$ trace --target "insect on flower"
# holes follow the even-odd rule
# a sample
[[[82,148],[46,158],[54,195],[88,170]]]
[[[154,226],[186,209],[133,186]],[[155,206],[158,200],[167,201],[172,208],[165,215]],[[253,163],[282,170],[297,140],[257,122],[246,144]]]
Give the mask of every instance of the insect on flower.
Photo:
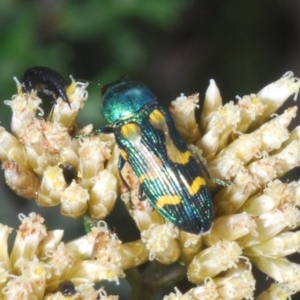
[[[59,73],[52,69],[46,67],[38,66],[40,67],[35,67],[27,69],[24,73],[22,81],[23,85],[23,93],[30,89],[34,89],[47,95],[52,95],[54,99],[54,103],[56,102],[57,98],[61,97],[63,101],[67,103],[71,109],[71,105],[68,98],[67,93],[67,89],[68,85],[66,81]]]
[[[181,229],[190,233],[199,234],[206,232],[212,226],[213,216],[213,211],[211,199],[203,174],[207,172],[206,168],[195,158],[177,131],[171,116],[164,108],[159,105],[154,94],[142,83],[120,80],[104,86],[101,91],[102,97],[102,113],[109,125],[97,130],[97,132],[113,132],[120,150],[120,155],[118,166],[123,183],[128,189],[129,186],[121,175],[121,171],[127,161],[130,164],[139,181],[139,200],[145,195],[158,212],[166,219]]]
[[[75,294],[76,293],[75,286],[73,282],[68,280],[63,280],[65,281],[60,282],[58,289],[64,296],[71,296]]]
[[[69,185],[73,182],[72,181],[77,179],[78,175],[77,176],[77,171],[75,167],[71,165],[65,165],[67,166],[62,166],[63,174],[65,180],[68,185]]]

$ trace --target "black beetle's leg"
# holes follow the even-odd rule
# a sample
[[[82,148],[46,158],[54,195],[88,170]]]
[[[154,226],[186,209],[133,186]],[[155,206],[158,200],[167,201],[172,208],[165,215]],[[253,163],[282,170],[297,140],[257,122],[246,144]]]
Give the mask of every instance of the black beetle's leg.
[[[111,126],[104,126],[104,127],[97,129],[90,133],[86,134],[79,134],[74,136],[73,138],[78,139],[79,139],[91,136],[98,133],[105,133],[110,134],[108,133],[113,133],[113,127]]]
[[[140,201],[144,201],[145,199],[146,198],[143,199],[142,195],[143,197],[143,187],[141,183],[139,186],[138,197],[138,198]]]
[[[55,103],[56,101],[55,93],[52,91],[48,89],[45,88],[41,91],[46,95],[53,96],[54,100]]]
[[[97,133],[105,133],[107,134],[112,133],[114,132],[114,128],[112,126],[108,125],[106,126],[105,126],[95,130],[94,132]]]

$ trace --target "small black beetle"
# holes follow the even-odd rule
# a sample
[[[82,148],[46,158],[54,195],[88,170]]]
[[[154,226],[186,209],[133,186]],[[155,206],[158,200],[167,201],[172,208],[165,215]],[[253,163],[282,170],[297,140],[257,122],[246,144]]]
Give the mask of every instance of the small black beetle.
[[[72,183],[73,179],[76,180],[78,176],[77,175],[77,171],[75,167],[71,165],[65,165],[67,166],[63,166],[63,175],[65,180],[68,185],[70,185]]]
[[[63,280],[65,281],[60,282],[58,289],[58,291],[62,293],[65,296],[71,296],[75,294],[76,293],[75,286],[73,282],[68,280]]]
[[[35,67],[27,69],[23,74],[22,85],[22,89],[24,93],[30,89],[34,89],[47,95],[52,95],[55,103],[57,98],[61,97],[64,102],[68,103],[69,107],[71,107],[66,91],[68,85],[66,81],[59,73],[52,69],[46,67],[38,66],[40,67]]]

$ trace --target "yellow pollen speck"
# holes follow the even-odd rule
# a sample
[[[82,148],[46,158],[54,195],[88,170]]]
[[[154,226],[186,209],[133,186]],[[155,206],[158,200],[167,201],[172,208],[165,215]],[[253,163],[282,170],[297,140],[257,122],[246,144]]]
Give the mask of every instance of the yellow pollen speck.
[[[75,81],[71,81],[73,82],[67,87],[66,92],[67,96],[69,96],[74,93],[76,86],[77,86]]]
[[[260,98],[258,97],[253,97],[251,100],[251,102],[255,104],[260,102]]]
[[[159,197],[156,203],[157,208],[160,209],[164,207],[162,206],[169,205],[176,205],[180,203],[181,201],[180,197],[177,195],[164,195],[166,196]]]
[[[42,267],[38,267],[38,269],[37,267],[35,271],[36,275],[39,275],[43,273],[44,272],[44,268]]]

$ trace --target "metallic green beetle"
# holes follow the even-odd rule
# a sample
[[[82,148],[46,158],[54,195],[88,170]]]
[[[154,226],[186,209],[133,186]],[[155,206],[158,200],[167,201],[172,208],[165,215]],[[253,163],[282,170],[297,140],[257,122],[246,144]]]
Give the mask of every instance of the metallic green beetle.
[[[213,211],[211,198],[204,178],[200,166],[176,129],[172,118],[168,112],[159,105],[154,94],[143,83],[120,80],[107,85],[102,88],[102,105],[101,109],[104,117],[110,125],[100,129],[100,132],[113,132],[120,150],[119,171],[123,168],[126,161],[130,164],[139,181],[140,186],[139,197],[146,196],[153,206],[162,216],[180,229],[193,234],[202,234],[211,228],[213,220]],[[126,180],[121,177],[124,183]]]

